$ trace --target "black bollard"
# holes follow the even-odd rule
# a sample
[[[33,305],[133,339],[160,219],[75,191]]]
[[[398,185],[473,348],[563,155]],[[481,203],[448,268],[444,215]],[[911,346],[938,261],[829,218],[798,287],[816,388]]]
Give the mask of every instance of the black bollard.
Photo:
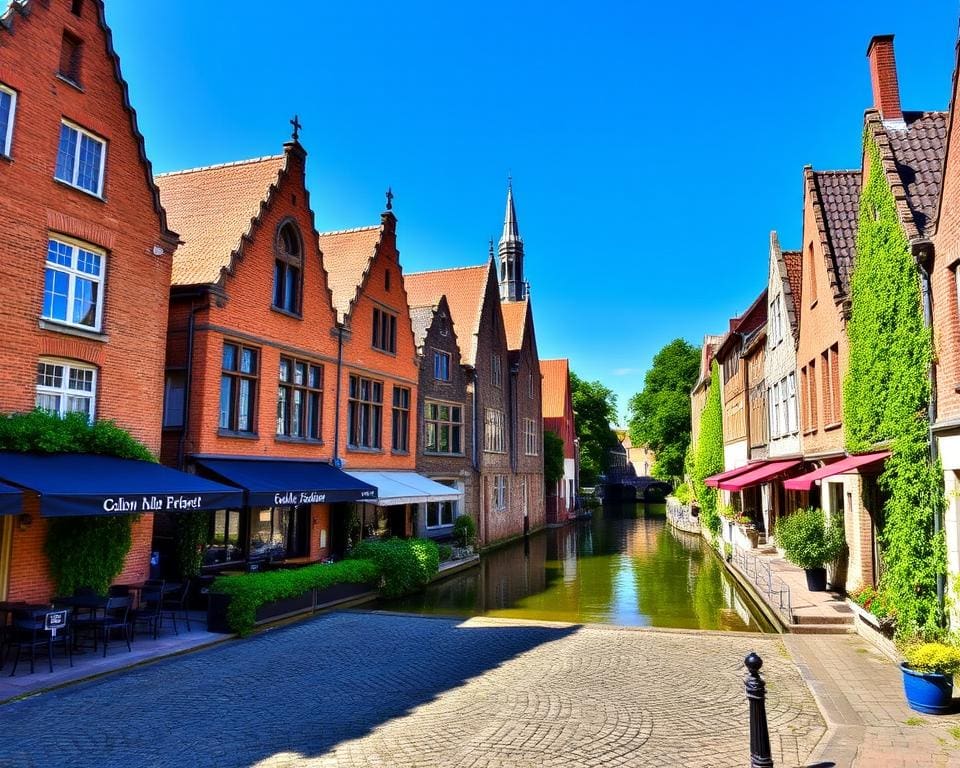
[[[747,700],[749,704],[751,768],[773,768],[774,764],[771,753],[768,727],[765,704],[765,683],[759,673],[763,663],[762,658],[752,651],[745,659],[744,663],[749,672],[745,682]]]

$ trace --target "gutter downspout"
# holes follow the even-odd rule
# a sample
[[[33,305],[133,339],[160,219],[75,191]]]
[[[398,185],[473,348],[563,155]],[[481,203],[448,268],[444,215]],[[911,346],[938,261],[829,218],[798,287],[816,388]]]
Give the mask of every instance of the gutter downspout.
[[[930,268],[933,258],[933,244],[929,239],[923,238],[911,241],[911,248],[920,272],[923,314],[925,327],[932,339],[932,297]],[[937,401],[936,364],[932,354],[927,372],[930,391],[927,408],[929,453],[931,463],[934,467],[939,459],[938,445],[932,429],[937,417]],[[945,573],[936,573],[936,584],[938,607],[943,618],[945,612]],[[933,519],[934,535],[938,536],[942,531],[941,511],[935,509]]]
[[[337,339],[338,341],[336,377],[335,412],[334,439],[332,464],[339,469],[342,465],[342,461],[339,456],[339,432],[341,408],[342,372],[343,330],[343,323],[337,323]]]
[[[193,358],[195,331],[195,322],[197,313],[210,308],[209,298],[205,303],[198,306],[192,300],[188,324],[187,352],[184,391],[184,406],[183,421],[178,442],[177,455],[177,469],[183,471],[185,462],[185,448],[186,438],[189,430],[191,409],[190,404],[192,388]]]

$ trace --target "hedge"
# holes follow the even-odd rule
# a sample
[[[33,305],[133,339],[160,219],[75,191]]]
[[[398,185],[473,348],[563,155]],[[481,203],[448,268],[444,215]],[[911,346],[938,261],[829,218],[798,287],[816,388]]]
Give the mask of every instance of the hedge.
[[[363,541],[354,548],[350,557],[356,559],[370,559],[378,565],[383,577],[381,592],[386,597],[399,597],[417,591],[426,585],[439,568],[439,547],[434,541],[419,538],[407,539],[390,538],[392,539]]]

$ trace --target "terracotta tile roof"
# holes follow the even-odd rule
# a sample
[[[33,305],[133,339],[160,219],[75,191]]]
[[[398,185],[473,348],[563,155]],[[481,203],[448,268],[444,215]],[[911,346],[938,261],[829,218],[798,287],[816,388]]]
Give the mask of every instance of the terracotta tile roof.
[[[849,296],[849,283],[855,257],[861,174],[859,170],[849,171],[814,171],[813,175],[823,212],[829,247],[828,265],[835,288],[835,297]]]
[[[922,236],[932,231],[938,207],[946,144],[947,112],[904,112],[905,129],[899,129],[884,123],[898,172],[906,194],[907,203],[913,215],[918,232]]]
[[[463,365],[475,365],[476,341],[490,267],[489,263],[483,265],[405,274],[404,283],[409,303],[415,307],[438,303],[441,296],[446,296],[454,328],[459,341]]]
[[[528,312],[528,301],[524,299],[519,301],[507,302],[501,302],[502,313],[504,322],[507,346],[510,351],[519,351],[522,347],[526,320]]]
[[[542,412],[543,418],[564,418],[569,387],[569,359],[557,359],[555,360],[540,360],[540,367],[542,378]]]
[[[318,237],[319,246],[322,253],[324,266],[328,274],[328,283],[332,294],[334,306],[341,322],[348,316],[374,256],[381,237],[381,225],[372,226],[322,233]]]
[[[783,251],[783,258],[787,273],[788,280],[791,292],[791,297],[795,307],[800,306],[802,298],[802,251]]]
[[[432,323],[437,306],[433,304],[428,304],[421,306],[410,306],[409,308],[411,321],[416,343],[418,350],[422,350],[426,336]]]
[[[240,250],[243,237],[247,235],[285,165],[285,155],[280,155],[157,175],[156,181],[160,190],[160,197],[172,227],[179,233],[183,242],[173,256],[172,285],[212,284],[220,280],[222,271],[231,268],[234,255]]]

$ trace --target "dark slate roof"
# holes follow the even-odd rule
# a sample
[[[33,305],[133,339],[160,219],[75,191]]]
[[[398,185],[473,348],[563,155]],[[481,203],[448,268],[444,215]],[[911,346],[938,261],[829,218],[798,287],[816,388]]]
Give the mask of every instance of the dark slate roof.
[[[832,268],[842,296],[848,295],[855,254],[861,175],[859,170],[853,171],[814,171],[813,175],[824,212],[825,222],[832,253]]]
[[[905,128],[891,127],[889,123],[884,124],[894,156],[898,173],[904,186],[908,205],[913,215],[920,236],[928,234],[932,231],[936,216],[945,152],[947,125],[947,112],[904,112]]]

